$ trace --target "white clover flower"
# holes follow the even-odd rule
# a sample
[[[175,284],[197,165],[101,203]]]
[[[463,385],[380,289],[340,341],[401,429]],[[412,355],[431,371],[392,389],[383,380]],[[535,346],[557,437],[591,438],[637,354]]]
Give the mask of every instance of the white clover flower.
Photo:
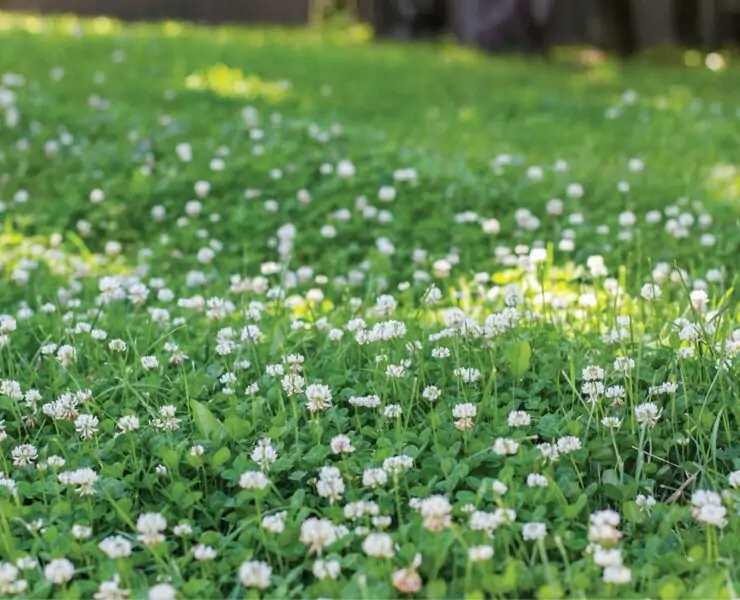
[[[585,367],[582,371],[582,379],[587,382],[600,381],[604,379],[605,375],[604,369],[596,365],[590,365]]]
[[[24,395],[22,391],[20,383],[14,380],[0,380],[0,395],[9,397],[14,400],[19,401],[23,399]]]
[[[424,296],[424,303],[428,305],[434,305],[438,303],[442,299],[443,295],[440,289],[437,286],[433,285],[428,288]]]
[[[266,562],[249,560],[242,563],[239,568],[238,575],[239,581],[243,587],[248,588],[265,589],[271,585],[272,568]]]
[[[656,504],[656,500],[653,496],[641,494],[636,495],[635,503],[644,511],[649,512],[652,507]]]
[[[99,341],[104,341],[107,337],[107,333],[105,330],[99,329],[93,329],[90,333],[92,339]]]
[[[630,569],[622,565],[617,565],[613,566],[607,566],[603,572],[603,582],[618,585],[622,585],[630,583],[632,577]]]
[[[460,367],[453,370],[454,375],[466,383],[475,382],[479,380],[481,375],[480,370],[473,368]]]
[[[306,408],[312,413],[326,410],[332,406],[332,394],[329,386],[317,382],[306,387],[305,391],[306,399]]]
[[[11,333],[17,329],[17,324],[16,319],[9,315],[0,315],[0,333],[5,334]]]
[[[415,182],[418,178],[418,174],[415,168],[402,168],[394,170],[394,180],[398,182]]]
[[[244,489],[251,490],[263,490],[269,486],[269,480],[262,471],[245,471],[240,477],[239,482],[239,486]]]
[[[391,364],[387,365],[385,373],[387,377],[392,378],[403,378],[406,372],[406,368],[403,364],[399,365]]]
[[[631,158],[628,162],[628,167],[631,172],[641,172],[644,168],[644,163],[641,159],[637,158]]]
[[[420,501],[419,506],[419,511],[423,519],[423,524],[426,529],[433,532],[438,532],[450,526],[451,522],[451,515],[452,507],[448,500],[443,496],[439,495],[433,495]]]
[[[121,243],[115,240],[111,240],[105,243],[104,251],[106,255],[111,257],[116,256],[122,252],[122,247]]]
[[[382,186],[378,192],[378,199],[382,202],[393,202],[396,198],[396,189],[392,186]]]
[[[474,421],[477,414],[477,407],[471,403],[463,403],[461,404],[456,404],[452,410],[452,415],[455,420],[455,427],[461,430],[470,429],[474,427]]]
[[[66,463],[65,459],[57,455],[51,455],[47,460],[47,465],[53,468],[58,468],[63,467]]]
[[[527,168],[526,174],[527,178],[533,181],[539,181],[543,178],[544,172],[541,166],[534,165]]]
[[[345,518],[354,521],[366,516],[375,516],[379,515],[379,507],[377,503],[370,501],[359,501],[346,504],[343,510]]]
[[[146,370],[151,370],[159,367],[159,363],[158,359],[154,356],[143,356],[141,359],[141,363],[142,367]]]
[[[129,433],[133,431],[138,430],[140,426],[139,418],[135,415],[125,415],[117,420],[116,424],[121,433]]]
[[[548,215],[555,216],[559,216],[563,214],[564,204],[562,200],[557,198],[553,198],[547,202],[546,207],[546,211]]]
[[[381,402],[379,396],[375,395],[369,395],[371,396],[350,397],[348,401],[351,405],[358,407],[367,408],[376,408],[380,406]]]
[[[25,556],[17,559],[15,564],[18,569],[23,570],[28,570],[35,569],[38,565],[38,561],[34,558],[29,556]]]
[[[422,397],[429,402],[433,402],[439,399],[442,395],[442,391],[436,386],[432,385],[425,387],[422,393]]]
[[[180,419],[175,417],[176,409],[174,405],[165,405],[160,407],[158,411],[159,415],[159,418],[154,419],[149,423],[156,428],[165,431],[176,431],[179,427]]]
[[[250,458],[261,466],[263,471],[269,470],[269,466],[277,460],[278,456],[272,445],[270,438],[262,438],[257,443],[250,454]]]
[[[509,525],[515,522],[517,515],[515,510],[507,508],[497,508],[493,514],[493,518],[497,525]]]
[[[614,511],[610,510],[601,510],[590,515],[589,520],[588,538],[590,542],[596,543],[600,545],[608,546],[616,543],[620,540],[622,536],[621,532],[617,529],[620,523],[620,515]]]
[[[625,374],[632,370],[635,366],[635,361],[629,357],[619,356],[614,361],[613,366],[614,370]]]
[[[697,490],[692,494],[691,503],[693,505],[692,514],[698,521],[721,528],[727,524],[727,510],[722,504],[721,496],[715,492],[704,490]]]
[[[138,518],[136,524],[136,528],[139,534],[138,538],[144,545],[154,545],[164,541],[165,537],[162,533],[167,527],[166,519],[159,513],[142,513]]]
[[[378,515],[371,518],[371,522],[374,527],[379,530],[387,529],[392,523],[392,518],[389,516]]]
[[[373,488],[384,486],[387,483],[388,477],[386,469],[376,468],[364,469],[362,481],[363,486]]]
[[[5,596],[11,596],[19,595],[25,591],[28,587],[28,582],[24,579],[18,577],[19,573],[18,568],[9,562],[0,562],[0,595]]]
[[[582,185],[578,183],[572,183],[567,186],[566,190],[566,194],[569,198],[578,199],[582,198],[584,194],[584,189]]]
[[[353,446],[349,437],[345,435],[338,435],[331,438],[330,446],[332,453],[337,454],[352,454],[355,450],[354,446]]]
[[[130,590],[120,587],[120,577],[117,573],[113,575],[112,579],[103,581],[99,584],[98,591],[93,595],[93,600],[126,600],[130,595]]]
[[[56,358],[60,365],[66,368],[70,366],[76,362],[77,355],[76,350],[73,346],[69,345],[61,345],[56,351]]]
[[[217,555],[217,551],[213,547],[202,544],[198,544],[193,549],[193,553],[194,559],[200,562],[210,561],[215,559]]]
[[[394,544],[391,536],[385,533],[370,533],[365,539],[362,544],[362,549],[365,554],[371,557],[378,558],[392,558],[395,553]]]
[[[519,443],[514,440],[507,438],[497,438],[494,442],[493,449],[494,453],[501,456],[506,455],[513,455],[517,453],[519,447]]]
[[[376,313],[383,316],[388,316],[392,314],[397,307],[397,302],[394,297],[388,294],[384,294],[377,297],[375,305],[373,310]]]
[[[392,456],[385,459],[382,466],[383,470],[392,474],[397,474],[407,470],[413,467],[413,459],[406,455],[398,455],[396,456]]]
[[[326,547],[338,540],[336,528],[332,522],[327,519],[319,519],[311,516],[302,523],[300,533],[300,541],[308,547],[310,554],[319,553]]]
[[[607,416],[601,419],[601,424],[608,428],[613,429],[618,429],[621,425],[621,421],[618,417],[612,416]]]
[[[634,411],[637,422],[644,427],[652,427],[656,425],[660,418],[663,410],[657,406],[654,402],[645,402],[635,407]]]
[[[91,537],[92,533],[92,527],[76,524],[72,526],[71,532],[73,537],[78,540],[83,540]]]
[[[587,266],[589,269],[591,276],[595,278],[606,277],[608,273],[603,257],[599,255],[591,255],[587,260]]]
[[[536,473],[532,473],[527,476],[526,482],[528,487],[532,488],[537,487],[548,487],[548,482],[547,477]]]
[[[598,545],[591,550],[594,563],[598,566],[604,568],[612,566],[622,566],[622,558],[621,549],[617,548],[604,548]]]
[[[451,357],[451,352],[449,348],[443,347],[434,347],[431,354],[433,358],[438,359],[443,359]]]
[[[531,416],[525,411],[520,410],[518,411],[511,411],[508,415],[508,419],[507,419],[509,427],[515,428],[520,427],[526,427],[531,425]]]
[[[15,447],[11,452],[14,466],[21,468],[34,463],[38,457],[38,451],[35,446],[28,444],[23,444]]]
[[[498,480],[493,480],[491,487],[494,494],[498,496],[502,496],[506,494],[508,490],[508,486],[502,482]]]
[[[319,496],[329,499],[330,503],[340,500],[345,490],[345,486],[340,471],[335,467],[326,466],[321,469],[319,475],[319,479],[316,485],[316,489]]]
[[[281,534],[285,529],[285,524],[287,516],[287,512],[283,511],[270,515],[265,515],[262,519],[261,524],[262,528],[274,534]]]
[[[99,419],[93,415],[87,414],[81,414],[74,420],[75,429],[81,439],[85,440],[90,439],[98,432]]]
[[[189,455],[192,457],[199,457],[203,455],[205,451],[205,449],[202,445],[198,444],[192,445],[189,451]]]
[[[187,163],[191,162],[193,157],[192,147],[190,143],[185,142],[181,142],[176,145],[175,150],[179,160],[182,162]]]
[[[398,404],[388,404],[384,409],[383,413],[385,418],[391,419],[395,419],[399,418],[402,414],[402,407]]]
[[[318,559],[313,563],[312,572],[315,577],[320,580],[328,579],[332,580],[336,580],[341,573],[341,566],[338,560],[328,560]]]
[[[468,550],[468,557],[471,562],[483,562],[489,560],[493,557],[494,551],[493,547],[488,545],[481,545],[479,546],[471,546]]]
[[[707,292],[703,290],[700,289],[696,290],[692,290],[689,294],[690,301],[691,305],[695,310],[700,312],[706,310],[708,304],[709,298]]]
[[[148,600],[176,600],[176,591],[174,587],[167,583],[159,583],[148,589],[147,596]]]
[[[421,564],[421,554],[417,553],[409,567],[402,568],[394,572],[391,581],[395,589],[404,594],[415,594],[419,592],[423,586],[423,582],[417,570]]]
[[[127,348],[127,344],[122,340],[118,339],[114,339],[109,342],[108,346],[111,351],[116,352],[125,352]]]
[[[202,198],[208,195],[211,189],[211,184],[207,181],[201,180],[194,183],[194,190],[197,195]]]
[[[132,552],[132,543],[126,538],[119,535],[105,537],[98,545],[98,546],[102,552],[112,559],[123,558],[129,557]]]
[[[187,537],[191,535],[193,531],[192,526],[188,523],[180,523],[173,527],[173,534],[179,537]]]
[[[576,451],[582,448],[582,443],[580,439],[574,436],[565,436],[558,439],[556,444],[558,452],[561,454],[568,454]]]
[[[686,360],[695,358],[696,354],[695,346],[687,346],[677,349],[677,356],[681,359]]]
[[[543,539],[547,534],[547,529],[545,523],[535,522],[531,522],[523,525],[522,534],[524,540],[533,541]]]
[[[660,287],[655,283],[647,283],[642,286],[640,294],[643,299],[651,301],[659,299],[662,295],[662,291]]]
[[[75,568],[72,562],[65,558],[58,558],[50,561],[44,568],[44,578],[48,581],[54,584],[59,585],[65,584],[73,578],[75,572]]]

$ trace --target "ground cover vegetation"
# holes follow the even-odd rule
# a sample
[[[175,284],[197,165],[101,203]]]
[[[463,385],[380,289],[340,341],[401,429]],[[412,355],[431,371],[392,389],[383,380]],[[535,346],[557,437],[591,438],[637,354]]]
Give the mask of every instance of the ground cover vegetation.
[[[3,224],[0,249],[0,595],[41,598],[386,597],[735,597],[737,588],[740,485],[737,294],[740,188],[738,75],[717,56],[695,68],[595,65],[484,57],[454,47],[369,44],[362,28],[328,32],[219,29],[0,15],[0,194]]]

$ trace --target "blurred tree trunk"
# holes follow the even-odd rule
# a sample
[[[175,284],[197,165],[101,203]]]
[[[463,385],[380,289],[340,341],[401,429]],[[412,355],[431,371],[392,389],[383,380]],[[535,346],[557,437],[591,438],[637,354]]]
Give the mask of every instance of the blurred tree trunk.
[[[623,57],[631,56],[637,49],[637,41],[634,12],[631,0],[599,0],[599,7],[602,35],[602,45],[605,50],[614,52]]]
[[[528,0],[530,1],[520,3],[522,13],[520,17],[525,25],[526,37],[526,43],[529,51],[539,54],[546,55],[549,49],[551,42],[550,36],[555,18],[557,14],[558,5],[557,0]]]
[[[407,39],[429,37],[443,33],[448,24],[446,0],[374,0],[370,9],[367,5],[370,0],[358,0],[358,14],[363,15],[370,15],[377,34],[381,36],[386,35],[401,39]]]
[[[412,23],[412,33],[414,37],[419,38],[434,37],[444,32],[448,24],[448,17],[447,4],[446,0],[428,0],[418,5],[418,9],[414,16]]]
[[[557,8],[555,0],[499,0],[492,5],[483,16],[480,22],[477,36],[479,44],[484,48],[490,51],[515,50],[530,53],[546,54],[550,43],[549,36]]]
[[[736,46],[740,46],[740,0],[727,0],[728,22],[728,31],[730,43]]]
[[[711,7],[713,26],[711,31],[709,47],[714,50],[720,50],[729,44],[735,46],[740,45],[740,0],[713,0]]]
[[[673,0],[672,11],[674,33],[679,44],[685,47],[697,47],[701,45],[700,18],[701,18],[699,0]]]
[[[478,40],[481,15],[483,11],[483,0],[450,0],[449,4],[452,14],[452,25],[455,35],[460,43],[465,44],[475,44]]]
[[[359,10],[362,17],[371,23],[377,36],[382,37],[391,36],[394,32],[395,23],[396,19],[395,8],[392,0],[360,0],[360,6]]]

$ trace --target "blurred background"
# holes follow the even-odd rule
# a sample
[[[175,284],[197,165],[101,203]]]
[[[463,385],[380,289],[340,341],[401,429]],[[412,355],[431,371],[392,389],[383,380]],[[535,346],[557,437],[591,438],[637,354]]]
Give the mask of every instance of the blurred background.
[[[554,45],[586,44],[625,57],[644,49],[662,45],[679,46],[712,50],[740,44],[740,0],[0,0],[0,10],[109,16],[127,20],[179,20],[208,23],[237,23],[297,25],[347,18],[370,25],[377,36],[406,39],[453,38],[462,44],[473,45],[492,52],[502,51],[545,54]]]

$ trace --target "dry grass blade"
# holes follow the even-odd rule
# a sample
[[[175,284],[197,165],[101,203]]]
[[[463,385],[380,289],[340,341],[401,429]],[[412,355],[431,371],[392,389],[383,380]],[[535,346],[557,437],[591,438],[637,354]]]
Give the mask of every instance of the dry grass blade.
[[[666,504],[671,504],[678,500],[681,496],[686,488],[688,488],[696,479],[701,470],[699,470],[693,474],[666,500]]]

